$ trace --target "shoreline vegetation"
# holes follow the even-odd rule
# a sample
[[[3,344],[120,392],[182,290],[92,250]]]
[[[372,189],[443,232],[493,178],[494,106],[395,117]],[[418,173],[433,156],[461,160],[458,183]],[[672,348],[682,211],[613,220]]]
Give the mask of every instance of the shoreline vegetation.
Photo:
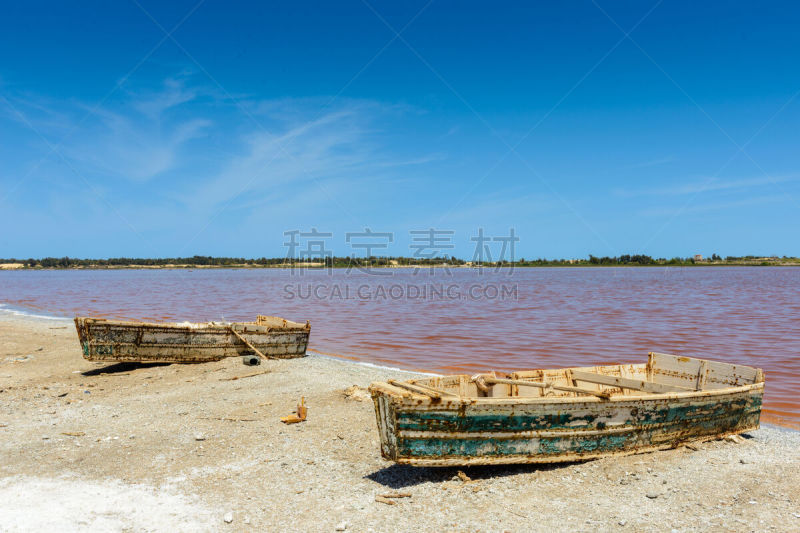
[[[481,262],[466,261],[455,257],[417,258],[401,257],[329,257],[317,259],[218,257],[196,256],[180,258],[132,258],[84,259],[65,257],[58,258],[48,257],[37,259],[0,259],[0,270],[75,269],[106,269],[147,268],[157,269],[230,268],[425,268],[437,267],[458,268],[604,267],[677,266],[683,267],[724,266],[800,266],[800,258],[784,256],[729,256],[723,257],[713,254],[709,259],[698,256],[690,257],[656,258],[639,254],[608,257],[597,257],[592,255],[584,259],[521,259],[513,261]]]

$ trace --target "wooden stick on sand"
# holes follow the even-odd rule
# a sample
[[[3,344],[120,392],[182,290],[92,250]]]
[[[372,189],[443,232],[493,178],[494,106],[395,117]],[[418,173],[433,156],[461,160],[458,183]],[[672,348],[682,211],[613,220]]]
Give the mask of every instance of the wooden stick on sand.
[[[265,359],[269,358],[261,352],[241,335],[231,327],[229,327],[230,332],[238,338],[242,342],[256,353],[260,357]]]

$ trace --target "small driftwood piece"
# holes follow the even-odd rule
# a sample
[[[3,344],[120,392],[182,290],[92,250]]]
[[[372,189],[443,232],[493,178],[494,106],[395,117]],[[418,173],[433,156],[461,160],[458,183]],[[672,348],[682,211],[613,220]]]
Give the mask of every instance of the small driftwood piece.
[[[610,398],[611,394],[607,392],[594,391],[582,388],[569,386],[555,385],[550,383],[538,382],[515,379],[511,379],[487,377],[483,377],[484,381],[489,384],[503,384],[534,387],[545,389],[550,389],[587,395],[595,396],[606,400]]]
[[[385,494],[379,495],[379,497],[384,498],[408,498],[412,497],[412,493],[387,493]]]
[[[301,401],[298,405],[295,414],[291,414],[285,417],[280,418],[282,422],[288,424],[292,424],[302,422],[306,420],[307,416],[307,408],[304,402],[304,397],[301,397]]]
[[[230,381],[242,379],[256,376],[266,374],[272,372],[269,370],[265,371],[264,371],[247,374],[239,376],[235,376],[223,378],[220,378],[220,381]]]
[[[396,505],[396,501],[393,499],[388,498],[384,496],[378,495],[376,496],[375,497],[375,501],[381,503],[383,503],[389,505]]]

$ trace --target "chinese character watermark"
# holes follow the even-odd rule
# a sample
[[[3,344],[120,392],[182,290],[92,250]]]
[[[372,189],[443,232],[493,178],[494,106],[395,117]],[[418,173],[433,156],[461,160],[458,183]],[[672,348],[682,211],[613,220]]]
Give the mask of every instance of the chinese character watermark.
[[[349,246],[355,250],[364,250],[364,268],[362,268],[362,263],[355,253],[351,254],[351,260],[347,270],[348,274],[353,268],[369,274],[388,275],[392,272],[368,268],[373,266],[372,262],[375,257],[373,250],[377,249],[380,250],[387,249],[390,243],[394,243],[394,234],[391,232],[374,232],[366,226],[364,232],[347,232],[345,235],[345,241]],[[388,262],[384,257],[383,261],[376,261],[376,266],[388,266]]]
[[[414,250],[412,257],[415,259],[422,260],[429,267],[429,274],[434,275],[434,269],[433,259],[439,259],[446,260],[446,256],[442,251],[456,248],[453,239],[456,231],[450,230],[439,230],[432,228],[425,230],[411,230],[409,233],[411,237],[410,249]],[[450,274],[445,262],[443,266],[445,273]],[[419,270],[415,267],[414,274]]]
[[[514,228],[509,228],[509,236],[497,236],[491,237],[485,236],[483,228],[478,228],[478,234],[469,240],[476,242],[472,260],[473,265],[481,266],[486,263],[493,264],[495,272],[507,265],[511,267],[510,273],[513,269],[515,259],[515,244],[521,240],[516,234]],[[499,253],[496,259],[493,258],[492,251],[489,243],[494,242],[501,243]]]
[[[312,227],[310,232],[303,232],[299,230],[290,230],[283,233],[289,240],[283,244],[287,249],[287,261],[294,267],[299,266],[303,267],[314,266],[324,266],[330,269],[332,265],[333,259],[332,251],[326,248],[326,240],[333,237],[332,232],[319,232],[316,227]],[[297,251],[301,244],[298,239],[304,239],[305,248]],[[292,272],[294,273],[297,269],[293,267]]]

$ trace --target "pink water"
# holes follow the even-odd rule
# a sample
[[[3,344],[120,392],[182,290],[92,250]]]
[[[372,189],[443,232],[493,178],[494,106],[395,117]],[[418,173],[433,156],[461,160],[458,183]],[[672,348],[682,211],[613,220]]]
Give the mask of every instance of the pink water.
[[[767,420],[800,427],[800,267],[698,268],[587,268],[519,269],[499,273],[458,269],[435,273],[399,269],[365,272],[338,270],[299,273],[277,269],[114,270],[17,271],[0,272],[0,301],[15,308],[64,316],[84,315],[159,321],[254,320],[258,313],[312,322],[311,350],[377,364],[442,372],[504,370],[645,361],[649,350],[748,364],[764,368],[767,378],[764,411]]]

